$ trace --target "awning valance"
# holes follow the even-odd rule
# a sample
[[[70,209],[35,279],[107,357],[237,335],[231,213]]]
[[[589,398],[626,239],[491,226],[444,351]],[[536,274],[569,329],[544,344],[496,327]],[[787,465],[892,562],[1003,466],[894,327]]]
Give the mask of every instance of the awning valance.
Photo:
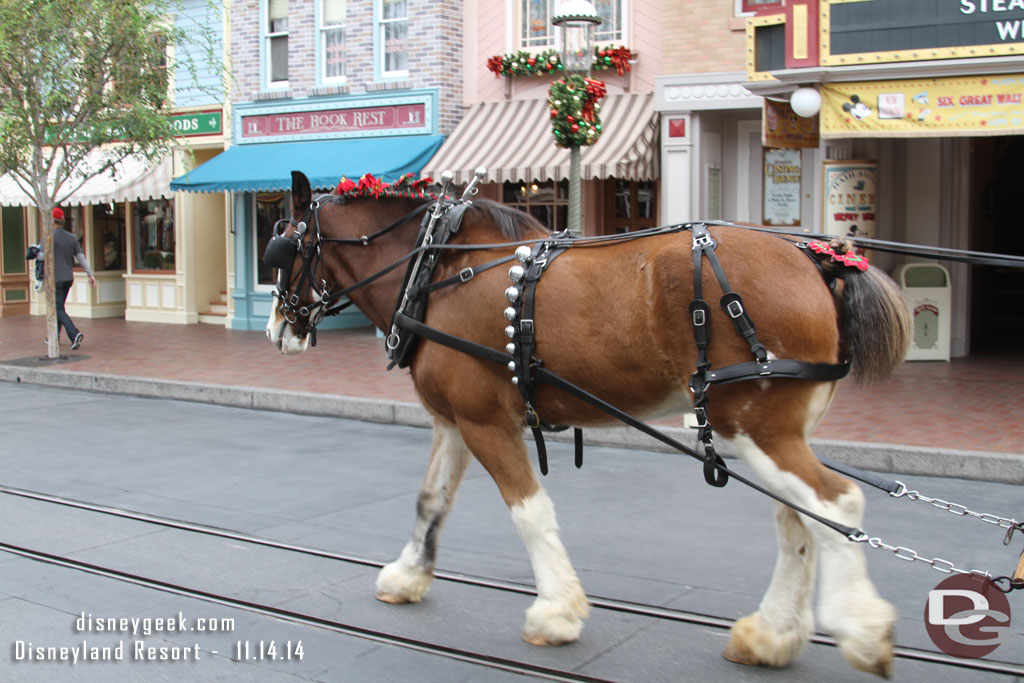
[[[425,166],[423,174],[438,178],[443,170],[454,171],[456,184],[471,180],[475,168],[482,166],[488,169],[487,182],[560,180],[569,176],[569,150],[556,146],[551,130],[550,111],[546,99],[478,103],[470,108],[444,146]],[[658,114],[654,111],[654,94],[617,94],[602,100],[600,114],[604,132],[596,144],[581,149],[581,170],[583,180],[616,177],[626,180],[656,180],[659,174]]]
[[[171,188],[175,190],[201,192],[238,192],[281,191],[291,189],[291,170],[299,170],[306,174],[314,188],[334,188],[343,174],[356,180],[366,172],[390,183],[405,174],[419,172],[425,162],[431,158],[444,140],[443,136],[404,136],[398,137],[364,138],[302,142],[272,143],[236,145],[171,182]]]
[[[125,158],[110,171],[98,174],[89,174],[88,169],[102,166],[104,151],[95,151],[79,167],[88,179],[65,200],[58,194],[59,203],[63,205],[85,205],[165,198],[173,197],[170,182],[173,172],[170,154],[158,162],[152,162],[140,157],[133,156]],[[10,174],[0,176],[0,206],[35,206],[35,200],[25,193]],[[73,177],[68,183],[76,183]]]

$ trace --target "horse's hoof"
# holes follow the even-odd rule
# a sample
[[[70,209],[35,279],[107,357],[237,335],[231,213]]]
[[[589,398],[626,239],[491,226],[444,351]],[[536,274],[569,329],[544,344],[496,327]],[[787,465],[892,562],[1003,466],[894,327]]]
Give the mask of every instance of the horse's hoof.
[[[586,616],[590,607],[583,596],[581,604],[560,605],[550,601],[538,599],[526,612],[526,621],[522,634],[523,640],[531,644],[541,646],[557,646],[577,641],[584,625],[580,616]]]
[[[404,604],[418,602],[420,600],[414,600],[408,597],[390,593],[378,592],[376,594],[376,599],[383,602],[391,604]]]
[[[882,639],[870,647],[859,647],[848,641],[840,641],[840,649],[844,656],[851,665],[860,670],[887,679],[891,679],[893,663],[893,646],[894,634],[891,625]]]
[[[809,628],[801,628],[780,632],[772,631],[758,612],[738,620],[731,628],[729,642],[723,653],[724,658],[735,663],[751,666],[763,666],[782,667],[789,664],[798,657],[805,647],[810,635]]]
[[[851,665],[859,670],[886,678],[890,678],[892,672],[895,611],[888,602],[876,597],[863,600],[858,603],[855,611],[851,610],[857,619],[851,623],[855,628],[849,628],[851,624],[847,624],[848,631],[844,634],[840,631],[835,633],[841,653]]]

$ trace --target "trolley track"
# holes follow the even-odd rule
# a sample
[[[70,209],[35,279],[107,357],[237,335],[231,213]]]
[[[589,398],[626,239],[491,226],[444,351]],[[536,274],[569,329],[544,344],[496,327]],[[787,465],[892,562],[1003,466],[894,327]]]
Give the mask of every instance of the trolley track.
[[[510,672],[532,675],[549,680],[580,681],[599,681],[606,680],[579,673],[431,642],[224,595],[94,564],[1,541],[0,550],[18,556],[100,576],[269,616],[298,624],[306,625]],[[41,503],[86,511],[211,537],[216,537],[286,552],[372,568],[384,567],[383,561],[263,538],[238,531],[44,493],[0,485],[0,493]],[[593,608],[661,621],[681,623],[724,630],[731,627],[735,620],[719,616],[594,595],[588,595]],[[893,652],[897,658],[1002,675],[1024,676],[1024,666],[1012,662],[957,659],[923,649],[899,647]],[[477,575],[438,570],[433,573],[436,580],[499,592],[535,596],[536,592],[530,585]],[[811,636],[811,643],[835,647],[835,639],[819,633]]]

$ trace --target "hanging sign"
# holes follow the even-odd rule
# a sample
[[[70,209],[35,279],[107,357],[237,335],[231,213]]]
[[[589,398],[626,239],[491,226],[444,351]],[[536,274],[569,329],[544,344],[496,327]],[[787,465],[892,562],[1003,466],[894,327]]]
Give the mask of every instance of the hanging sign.
[[[829,235],[870,237],[874,236],[877,208],[877,165],[875,161],[830,161],[823,162],[823,211],[822,232]]]
[[[762,143],[763,147],[796,149],[805,148],[815,148],[819,146],[819,115],[807,118],[796,115],[789,102],[765,98],[763,110]]]

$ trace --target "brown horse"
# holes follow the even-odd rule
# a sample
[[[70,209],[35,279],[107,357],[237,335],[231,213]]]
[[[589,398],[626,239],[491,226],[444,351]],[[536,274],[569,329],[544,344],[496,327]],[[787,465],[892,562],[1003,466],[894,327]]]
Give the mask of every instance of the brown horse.
[[[471,457],[475,457],[493,477],[526,546],[534,570],[538,596],[527,612],[522,638],[536,645],[556,645],[578,640],[589,604],[560,539],[552,503],[535,476],[524,440],[524,403],[507,367],[422,339],[411,355],[411,375],[421,401],[434,418],[433,451],[418,501],[413,535],[396,560],[380,570],[376,597],[388,603],[418,602],[431,582],[440,531]],[[647,417],[686,410],[693,400],[687,383],[697,361],[689,305],[694,296],[692,239],[688,231],[592,246],[571,247],[552,263],[536,288],[536,351],[546,368],[631,414]],[[864,381],[885,376],[902,358],[909,339],[909,317],[898,287],[881,271],[848,269],[825,256],[817,264],[784,238],[734,227],[711,227],[720,261],[734,290],[740,292],[770,357],[832,364],[849,357],[855,376]],[[724,657],[747,664],[784,666],[800,654],[814,629],[811,600],[820,555],[819,626],[836,637],[844,656],[859,669],[887,676],[891,667],[894,608],[879,596],[869,578],[861,546],[777,503],[775,516],[779,550],[773,577],[758,610],[734,624]],[[298,219],[304,220],[298,244],[318,254],[306,278],[301,251],[280,287],[299,310],[276,301],[267,326],[268,337],[283,354],[303,353],[323,312],[323,294],[361,281],[408,255],[415,245],[421,217],[410,215],[424,199],[318,197],[315,208],[308,179],[295,171],[292,192],[292,221],[283,235],[294,238]],[[865,500],[858,486],[822,466],[807,443],[834,396],[836,382],[771,377],[710,388],[709,420],[772,491],[817,514],[857,529],[861,522]],[[505,347],[507,268],[491,268],[462,283],[431,292],[424,321],[431,327],[497,350]],[[490,247],[444,251],[432,279],[437,282],[512,253],[513,247],[493,245],[550,236],[531,216],[483,199],[472,203],[450,244]],[[544,384],[537,389],[537,410],[546,423],[579,426],[608,425],[608,415],[568,394]],[[387,331],[402,287],[402,268],[397,268],[348,296],[378,329]],[[716,368],[751,360],[751,350],[723,312],[711,312],[709,358]],[[711,267],[701,270],[704,292],[719,292]],[[832,292],[824,280],[842,271],[845,277]],[[394,223],[386,234],[373,234]]]

